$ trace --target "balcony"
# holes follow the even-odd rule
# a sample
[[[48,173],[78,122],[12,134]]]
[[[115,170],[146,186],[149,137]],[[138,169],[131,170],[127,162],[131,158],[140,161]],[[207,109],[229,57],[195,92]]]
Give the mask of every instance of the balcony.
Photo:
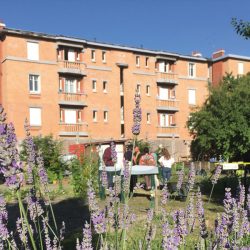
[[[82,93],[73,93],[59,92],[58,97],[59,95],[58,103],[61,105],[66,105],[83,106],[87,106],[86,99],[87,95]]]
[[[59,128],[59,136],[66,136],[87,137],[88,135],[88,127],[87,123],[84,123],[83,122],[74,124],[59,123],[60,130]]]
[[[160,97],[157,97],[157,110],[172,111],[176,112],[179,111],[179,101],[175,99],[171,99],[163,100],[158,98]]]
[[[157,83],[165,84],[176,85],[178,84],[177,75],[176,73],[168,72],[169,73],[165,72],[157,72]]]
[[[76,62],[63,60],[62,61],[58,61],[59,70],[58,71],[59,73],[70,74],[85,76],[86,74],[84,70],[85,70],[85,68],[84,64],[74,61]]]
[[[176,132],[178,132],[178,128],[175,126],[168,126],[164,127],[158,126],[157,129],[157,137],[164,138],[178,138],[179,136],[180,135]]]

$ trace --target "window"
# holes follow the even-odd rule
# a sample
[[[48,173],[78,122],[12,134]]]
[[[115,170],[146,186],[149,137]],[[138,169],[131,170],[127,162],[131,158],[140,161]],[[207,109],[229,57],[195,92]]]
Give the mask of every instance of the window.
[[[106,61],[106,51],[102,51],[102,62],[105,63]]]
[[[159,87],[158,92],[159,90],[159,99],[162,100],[168,100],[169,93],[169,89],[165,87]]]
[[[93,121],[97,121],[97,111],[95,109],[93,112]]]
[[[136,90],[138,93],[139,94],[141,94],[141,86],[142,85],[138,84],[137,83]]]
[[[188,71],[189,77],[195,77],[196,75],[195,68],[195,64],[193,63],[189,63],[189,73]]]
[[[39,44],[36,42],[27,42],[27,58],[30,60],[39,60]]]
[[[107,81],[103,81],[103,92],[106,93],[107,93]]]
[[[168,114],[164,113],[160,113],[159,116],[160,125],[161,127],[165,127],[169,126],[169,118]]]
[[[147,85],[146,88],[146,95],[148,95],[149,97],[150,93],[150,85]]]
[[[239,75],[243,75],[244,73],[244,64],[241,62],[239,62],[238,65],[238,73]]]
[[[64,120],[66,124],[76,124],[77,117],[76,116],[77,114],[76,110],[65,110],[64,113]]]
[[[108,120],[108,111],[104,111],[104,122],[107,122]]]
[[[175,89],[171,89],[170,92],[170,99],[175,99],[176,97]]]
[[[91,50],[91,60],[94,61],[96,60],[95,55],[95,50]]]
[[[188,92],[188,103],[191,105],[195,105],[196,103],[196,90],[194,89],[189,89]]]
[[[81,110],[78,110],[77,113],[77,122],[81,122],[82,120],[82,114]]]
[[[148,67],[149,58],[147,56],[145,59],[145,67]]]
[[[30,93],[32,93],[36,94],[40,93],[40,85],[39,76],[37,75],[29,75],[29,89]]]
[[[33,126],[41,126],[41,108],[29,108],[30,118],[30,125]]]
[[[136,56],[136,66],[140,66],[140,57],[138,56]]]
[[[96,92],[97,90],[97,81],[96,80],[92,80],[92,88],[93,92]]]
[[[147,120],[147,124],[150,124],[151,119],[150,114],[151,113],[147,113],[146,116]]]
[[[65,79],[65,88],[64,86],[65,90],[64,89],[65,93],[77,93],[77,81],[74,79]]]

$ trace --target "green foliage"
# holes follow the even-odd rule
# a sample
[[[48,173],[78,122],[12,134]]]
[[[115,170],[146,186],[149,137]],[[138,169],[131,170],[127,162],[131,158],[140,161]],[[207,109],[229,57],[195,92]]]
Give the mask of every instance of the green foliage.
[[[54,139],[52,135],[48,135],[46,136],[37,136],[33,137],[34,144],[36,145],[36,149],[41,151],[44,161],[44,165],[47,170],[50,182],[54,180],[61,180],[65,171],[67,168],[67,164],[61,160],[63,146],[61,141]],[[21,150],[20,155],[22,160],[26,161],[27,157],[27,153],[26,148],[24,140],[21,144]]]
[[[73,159],[70,165],[71,170],[72,174],[72,182],[74,193],[79,196],[83,198],[86,198],[87,192],[87,183],[89,179],[91,179],[93,184],[94,189],[97,191],[98,189],[98,175],[99,161],[98,156],[93,153],[90,152],[89,154],[85,155],[80,160],[78,159]]]
[[[215,156],[219,157],[221,154],[225,159],[236,160],[249,160],[248,158],[250,154],[250,102],[250,76],[247,76],[235,78],[230,74],[228,74],[217,88],[210,88],[210,95],[203,106],[197,111],[192,113],[187,123],[189,129],[194,139],[191,145],[191,151],[194,158],[198,160]]]
[[[231,23],[233,26],[237,34],[238,34],[246,39],[249,39],[250,37],[250,22],[245,21],[241,20],[237,20],[236,18],[232,18]]]

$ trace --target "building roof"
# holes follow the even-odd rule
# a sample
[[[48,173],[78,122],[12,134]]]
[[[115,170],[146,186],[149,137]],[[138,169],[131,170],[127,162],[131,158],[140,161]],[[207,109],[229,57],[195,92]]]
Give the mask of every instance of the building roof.
[[[72,43],[84,44],[86,46],[102,47],[107,48],[113,49],[130,51],[136,53],[150,54],[156,56],[166,57],[167,60],[170,57],[176,58],[180,58],[188,60],[202,61],[207,62],[208,60],[207,58],[198,56],[184,55],[179,54],[160,50],[156,50],[141,48],[134,47],[123,45],[114,44],[102,42],[86,40],[86,39],[72,37],[61,35],[54,35],[38,32],[21,30],[17,29],[9,28],[4,27],[1,31],[0,29],[0,34],[10,34],[24,36],[32,37],[36,38],[49,39],[57,41],[62,41]]]

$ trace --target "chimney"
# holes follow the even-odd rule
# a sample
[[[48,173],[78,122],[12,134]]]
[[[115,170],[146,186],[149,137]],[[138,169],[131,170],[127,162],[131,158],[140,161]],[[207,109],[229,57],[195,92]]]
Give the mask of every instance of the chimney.
[[[0,19],[0,30],[4,29],[5,26],[6,28],[6,26],[2,19]]]
[[[220,49],[218,50],[212,54],[212,57],[213,59],[221,57],[225,54],[225,50],[224,49]]]
[[[202,57],[202,54],[198,51],[193,51],[192,54],[192,56],[198,57]]]

